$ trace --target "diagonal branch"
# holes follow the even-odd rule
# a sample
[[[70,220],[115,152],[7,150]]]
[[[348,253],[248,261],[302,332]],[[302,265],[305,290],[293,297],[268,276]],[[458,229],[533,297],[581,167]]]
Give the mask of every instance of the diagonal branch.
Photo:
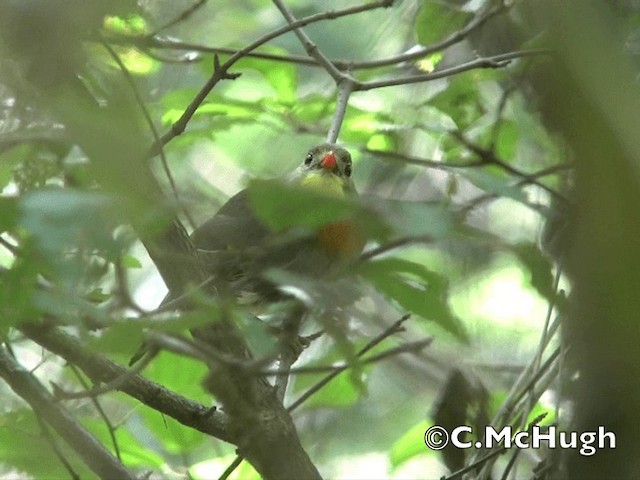
[[[261,37],[247,46],[233,54],[227,61],[215,68],[212,75],[187,107],[180,118],[173,124],[170,131],[161,137],[161,145],[164,145],[183,132],[196,111],[211,91],[221,80],[237,78],[228,73],[229,69],[240,59],[260,46],[277,37],[301,27],[326,19],[332,19],[355,14],[374,9],[390,6],[392,2],[388,0],[381,0],[336,11],[329,11],[305,17],[287,24]],[[152,154],[156,152],[160,145],[153,145]]]
[[[477,58],[462,64],[425,74],[413,75],[383,80],[357,83],[355,87],[356,91],[365,91],[392,86],[405,85],[430,81],[455,75],[468,71],[478,69],[496,69],[506,67],[511,61],[519,58],[543,55],[547,55],[552,52],[547,49],[530,49],[504,53],[486,57]]]
[[[346,365],[337,367],[318,382],[310,387],[307,391],[287,408],[287,411],[290,412],[296,409],[340,374],[350,368],[350,365]],[[377,336],[372,339],[362,348],[356,354],[359,358],[368,352],[387,338],[404,330],[403,324],[411,317],[408,313],[396,321]],[[241,464],[244,459],[242,455],[238,455],[219,478],[218,480],[226,480],[237,467]],[[431,343],[431,339],[425,339],[423,347]]]
[[[33,375],[16,362],[3,346],[0,350],[0,375],[16,394],[25,400],[39,417],[50,425],[74,450],[82,459],[90,469],[103,479],[114,478],[135,480],[135,476],[127,469],[63,407],[58,404],[53,397]]]
[[[510,8],[505,2],[501,2],[496,6],[489,6],[481,10],[461,29],[455,32],[445,39],[412,51],[375,60],[356,61],[341,59],[328,59],[339,71],[348,69],[352,71],[363,70],[395,65],[424,57],[443,50],[464,40],[469,34],[483,26],[487,21]],[[133,44],[144,50],[153,49],[180,50],[231,55],[235,54],[240,50],[231,48],[210,46],[168,38],[160,38],[156,36],[148,35],[143,37],[133,38],[126,36],[112,36],[108,39],[113,43],[128,44]],[[315,58],[299,55],[286,55],[252,51],[245,53],[245,56],[272,61],[291,63],[316,67],[322,67]]]
[[[238,441],[228,429],[228,419],[221,412],[210,412],[208,408],[168,390],[161,385],[146,379],[137,374],[129,375],[129,370],[103,356],[89,351],[83,347],[77,339],[55,328],[46,326],[42,324],[30,323],[22,325],[20,329],[22,333],[34,342],[80,368],[94,383],[104,383],[119,379],[126,379],[116,388],[152,408],[175,419],[176,421],[201,432],[231,443]]]
[[[355,81],[350,73],[339,70],[319,49],[316,45],[300,27],[293,31],[299,39],[309,56],[315,59],[318,64],[323,67],[334,80],[338,86],[339,90],[336,110],[333,117],[332,124],[328,133],[327,138],[327,143],[336,143],[339,133],[346,111],[350,95],[354,89]],[[273,2],[290,24],[292,24],[296,21],[295,17],[282,0],[272,0]],[[391,6],[394,1],[388,1],[385,7]]]
[[[349,365],[343,367],[331,372],[318,382],[311,387],[295,401],[287,407],[287,411],[291,412],[297,408],[341,373],[348,369]],[[377,336],[372,339],[355,354],[360,357],[372,349],[387,338],[403,330],[402,324],[406,322],[411,316],[407,314],[402,317]]]
[[[320,50],[317,46],[302,29],[299,27],[293,30],[307,53],[310,57],[315,59],[317,63],[325,69],[334,80],[338,84],[348,76],[339,70]],[[272,0],[290,25],[295,23],[296,19],[290,9],[286,6],[282,0]],[[390,4],[393,2],[387,2]]]
[[[152,37],[157,35],[161,32],[167,30],[180,23],[186,20],[191,16],[199,9],[205,5],[208,0],[198,0],[190,6],[185,9],[172,19],[155,29],[149,36]]]

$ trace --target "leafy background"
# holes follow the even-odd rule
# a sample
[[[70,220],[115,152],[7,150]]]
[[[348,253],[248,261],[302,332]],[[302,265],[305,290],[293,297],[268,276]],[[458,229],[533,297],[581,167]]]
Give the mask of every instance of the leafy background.
[[[347,362],[351,366],[292,413],[303,445],[324,477],[333,478],[435,478],[479,460],[480,452],[438,454],[423,445],[424,431],[434,423],[508,424],[524,429],[544,411],[543,425],[573,420],[572,409],[560,416],[560,398],[568,387],[557,369],[557,319],[567,315],[571,285],[586,277],[566,275],[564,264],[573,209],[587,194],[574,193],[573,151],[581,138],[601,138],[585,126],[580,137],[567,137],[566,120],[553,118],[543,72],[553,60],[541,47],[557,46],[562,56],[563,41],[549,37],[547,20],[564,21],[545,2],[403,0],[388,7],[311,24],[304,28],[326,58],[354,63],[352,73],[361,83],[419,76],[421,80],[351,93],[338,140],[352,152],[359,200],[330,203],[326,218],[349,216],[361,221],[370,243],[344,289],[309,281],[302,288],[314,293],[315,311],[329,310],[337,303],[346,306],[342,322],[307,350],[296,366],[308,367]],[[272,2],[262,0],[230,2],[142,1],[1,3],[4,34],[0,62],[0,225],[1,229],[0,326],[6,350],[50,390],[78,391],[89,384],[76,368],[27,338],[19,326],[44,318],[63,326],[92,350],[124,364],[149,328],[168,333],[184,333],[188,327],[205,323],[217,306],[215,302],[177,318],[153,313],[167,290],[127,217],[153,232],[163,230],[162,211],[178,209],[189,230],[207,219],[234,193],[249,185],[258,214],[272,226],[311,225],[319,220],[305,213],[318,199],[313,195],[263,182],[286,175],[302,160],[309,147],[323,141],[335,115],[339,87],[325,70],[308,57],[293,32],[277,37],[230,67],[240,77],[219,82],[198,108],[181,135],[172,137],[150,164],[164,192],[163,203],[150,210],[144,171],[115,159],[142,158],[155,141],[144,114],[160,135],[169,132],[215,69],[235,51],[286,23]],[[152,478],[219,478],[235,456],[235,447],[191,429],[119,392],[108,392],[96,398],[65,399],[62,404],[132,472],[152,471]],[[92,475],[78,458],[3,382],[1,475],[8,477],[63,478],[70,476],[63,457],[81,479]],[[212,397],[200,386],[207,369],[197,360],[164,351],[143,368],[145,377],[208,407]],[[70,76],[81,79],[82,91],[95,102],[112,107],[100,136],[90,138],[76,125],[96,122],[78,97],[55,89]],[[399,347],[399,353],[369,364],[358,361],[356,351],[407,313],[411,314],[401,333],[390,335],[373,353]],[[528,473],[542,461],[537,454],[481,461],[477,472]],[[627,50],[613,42],[612,51],[634,54],[634,9],[618,1],[611,25],[621,25]],[[286,3],[298,17],[345,7],[344,2],[292,0]],[[251,323],[243,329],[256,355],[273,353],[273,338]],[[294,375],[285,404],[289,403],[327,374],[323,371]],[[444,41],[448,44],[408,60],[357,68],[358,62],[391,57]],[[637,277],[619,273],[610,288],[634,286]],[[230,478],[258,478],[245,461]],[[574,74],[567,74],[558,91],[570,96]],[[427,74],[478,62],[437,79]],[[411,349],[411,343],[433,336],[430,347]],[[110,140],[114,135],[128,141],[119,151]],[[623,298],[607,311],[612,316],[626,305]],[[353,305],[352,289],[364,295]],[[618,184],[604,184],[613,193]]]

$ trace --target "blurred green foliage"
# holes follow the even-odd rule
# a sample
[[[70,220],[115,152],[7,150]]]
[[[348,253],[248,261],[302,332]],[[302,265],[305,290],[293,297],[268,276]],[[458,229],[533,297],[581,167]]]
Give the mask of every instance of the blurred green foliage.
[[[167,143],[161,157],[140,160],[153,144],[153,136],[144,123],[143,106],[160,135],[169,131],[213,72],[213,47],[236,50],[284,23],[271,1],[207,2],[182,18],[193,2],[73,2],[63,8],[59,2],[2,2],[0,61],[0,266],[0,335],[28,368],[39,366],[41,352],[15,329],[21,322],[45,319],[67,327],[90,348],[124,363],[148,330],[176,334],[207,323],[227,308],[243,319],[243,305],[196,297],[202,308],[179,317],[151,314],[165,293],[152,264],[129,225],[135,221],[149,231],[162,231],[165,211],[179,211],[191,229],[213,215],[230,196],[248,185],[255,213],[274,231],[293,226],[313,228],[335,219],[357,219],[367,236],[369,256],[348,272],[347,283],[363,297],[345,307],[337,290],[320,279],[303,279],[300,288],[327,294],[313,307],[327,318],[304,326],[304,335],[316,327],[328,330],[329,342],[313,343],[300,360],[302,367],[352,362],[351,373],[340,375],[293,413],[302,439],[323,474],[334,479],[367,475],[402,478],[441,475],[446,470],[422,444],[430,408],[451,367],[471,369],[490,387],[492,398],[502,399],[536,350],[545,316],[532,318],[550,302],[563,305],[554,285],[554,260],[539,245],[540,229],[556,204],[548,189],[563,197],[571,180],[565,167],[536,178],[536,172],[568,162],[557,136],[549,133],[530,100],[528,69],[542,58],[522,58],[500,68],[473,70],[437,80],[352,93],[339,139],[352,153],[358,200],[328,198],[277,182],[302,161],[309,147],[324,140],[335,112],[337,87],[323,69],[296,60],[305,53],[292,33],[279,37],[256,51],[269,57],[244,57],[229,70],[241,77],[220,82],[199,107],[183,133]],[[355,62],[380,59],[445,39],[484,11],[475,1],[397,1],[392,7],[310,25],[306,30],[328,58]],[[203,465],[214,458],[230,457],[235,447],[213,440],[116,393],[99,398],[115,427],[123,464],[135,471],[154,470],[160,478],[172,478],[199,464],[195,478],[217,478],[226,466],[216,463],[209,472]],[[65,475],[32,413],[0,383],[0,393],[7,398],[1,420],[0,474],[52,478]],[[195,359],[163,351],[143,373],[171,390],[209,406],[211,400],[200,384],[207,368]],[[425,353],[399,355],[375,365],[359,365],[353,352],[407,312],[413,314],[405,329],[383,345],[390,347],[435,334],[434,346]],[[454,47],[437,53],[436,69],[461,64],[492,48],[479,36],[470,35]],[[430,56],[353,72],[362,81],[421,74],[419,62]],[[76,390],[82,386],[46,352],[35,375]],[[108,432],[89,403],[65,404],[112,451]],[[340,470],[336,458],[384,454],[387,471]],[[483,284],[480,295],[491,302],[469,302],[478,278],[493,279],[513,268],[527,281],[516,285]],[[258,353],[268,355],[273,347],[265,328],[249,321],[241,326]],[[536,307],[509,322],[493,321],[489,303],[508,310],[523,297]],[[299,17],[344,5],[336,0],[321,3],[301,0],[289,3]],[[516,5],[494,18],[520,34],[525,7]],[[317,373],[294,377],[290,395],[295,398],[323,376]],[[162,198],[143,177],[148,162],[163,190]],[[65,450],[80,478],[90,477],[81,461]],[[109,43],[128,70],[124,74],[102,43]],[[106,112],[93,136],[93,112]],[[139,305],[152,317],[132,320]],[[176,195],[162,165],[165,160],[172,174]],[[319,215],[309,214],[319,202],[326,208]],[[532,407],[540,411],[549,406],[535,400]],[[229,51],[219,51],[219,62],[229,59]],[[492,30],[492,18],[481,29]],[[541,33],[527,30],[530,40]]]

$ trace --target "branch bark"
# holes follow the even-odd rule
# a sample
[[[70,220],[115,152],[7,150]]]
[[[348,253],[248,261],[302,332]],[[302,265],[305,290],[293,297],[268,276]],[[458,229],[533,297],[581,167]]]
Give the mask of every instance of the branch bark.
[[[0,375],[14,391],[30,405],[36,414],[53,428],[57,433],[82,459],[90,469],[103,479],[110,479],[114,478],[136,480],[135,476],[127,469],[70,414],[66,409],[62,407],[35,377],[16,362],[5,348],[0,348]]]
[[[126,85],[115,82],[104,89],[111,95],[103,105],[99,105],[78,78],[82,70],[83,52],[81,46],[87,31],[78,28],[71,15],[61,11],[59,22],[67,23],[35,37],[13,39],[14,43],[22,41],[30,45],[17,45],[14,50],[16,69],[21,69],[20,76],[24,81],[15,85],[16,91],[29,97],[36,96],[65,127],[69,139],[81,148],[90,160],[90,172],[96,182],[121,203],[120,220],[133,226],[171,292],[178,297],[192,286],[205,284],[207,274],[182,224],[168,204],[146,161],[148,140],[133,98]],[[242,453],[265,479],[292,478],[320,479],[320,475],[301,445],[291,418],[275,395],[273,388],[264,378],[243,375],[239,368],[211,361],[209,365],[212,373],[206,384],[222,403],[228,416],[228,432]],[[198,340],[223,353],[241,358],[250,357],[249,349],[232,322],[222,318],[209,328],[202,328],[192,333]],[[16,8],[3,10],[3,16],[26,28],[35,23],[43,28],[48,25],[35,22],[30,16],[33,12]],[[57,54],[70,60],[58,66],[55,75],[43,68],[33,68],[47,59],[49,54]],[[55,50],[57,43],[37,45],[38,40],[55,38],[56,31],[70,30],[69,40],[60,51]],[[202,92],[202,99],[217,81],[230,76],[221,66]],[[24,329],[38,341],[49,344],[50,339],[39,335],[36,328]],[[206,283],[205,292],[215,294],[215,282]],[[119,375],[126,373],[110,364],[111,372]],[[76,352],[75,362],[90,361]],[[111,475],[112,478],[127,478],[122,475]]]

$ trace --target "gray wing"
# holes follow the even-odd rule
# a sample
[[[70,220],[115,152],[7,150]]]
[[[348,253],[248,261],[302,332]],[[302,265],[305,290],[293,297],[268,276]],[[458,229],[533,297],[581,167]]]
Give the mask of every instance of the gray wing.
[[[200,226],[192,233],[191,238],[196,248],[205,251],[242,250],[251,247],[261,245],[269,235],[269,229],[255,215],[249,204],[247,190],[242,190],[226,202],[215,215]]]

